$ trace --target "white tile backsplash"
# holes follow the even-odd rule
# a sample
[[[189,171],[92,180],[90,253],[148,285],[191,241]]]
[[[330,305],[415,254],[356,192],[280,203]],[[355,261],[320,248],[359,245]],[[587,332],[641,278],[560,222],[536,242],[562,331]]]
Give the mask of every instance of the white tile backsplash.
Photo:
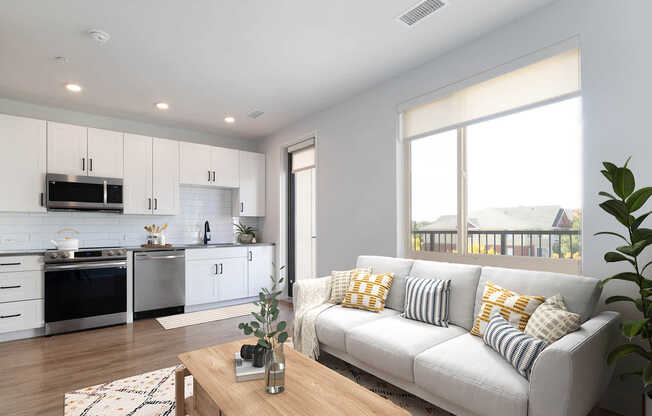
[[[64,234],[57,236],[56,232],[64,228],[73,228],[79,232],[80,246],[85,247],[118,246],[137,246],[145,242],[147,233],[143,227],[149,224],[161,225],[168,223],[165,233],[168,242],[174,244],[188,244],[201,242],[203,237],[204,221],[209,220],[213,243],[234,242],[233,223],[239,221],[260,229],[259,218],[232,218],[232,191],[199,187],[181,186],[180,191],[180,213],[176,216],[128,215],[88,212],[54,212],[29,214],[25,213],[0,213],[0,250],[17,250],[54,248],[50,240],[64,237]]]

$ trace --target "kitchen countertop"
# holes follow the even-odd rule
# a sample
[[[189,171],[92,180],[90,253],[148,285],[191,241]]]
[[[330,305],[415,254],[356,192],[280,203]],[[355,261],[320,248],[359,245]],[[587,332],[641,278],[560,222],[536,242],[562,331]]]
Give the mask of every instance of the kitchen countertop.
[[[139,252],[146,251],[156,251],[182,249],[198,249],[211,248],[234,247],[261,246],[272,246],[276,243],[255,243],[251,244],[229,243],[219,243],[204,245],[200,243],[198,244],[185,244],[173,245],[172,247],[162,248],[145,248],[138,246],[123,246],[119,247],[126,250]],[[50,250],[42,249],[37,249],[33,250],[12,250],[0,251],[0,257],[34,255],[41,255]],[[118,248],[118,247],[111,247],[114,248]]]

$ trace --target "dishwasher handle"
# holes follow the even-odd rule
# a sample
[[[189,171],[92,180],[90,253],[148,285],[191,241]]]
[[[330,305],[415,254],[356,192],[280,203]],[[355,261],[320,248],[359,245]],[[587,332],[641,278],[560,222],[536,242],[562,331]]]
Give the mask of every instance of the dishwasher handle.
[[[143,255],[139,254],[135,256],[137,260],[161,260],[180,259],[184,259],[186,255],[173,255],[159,256]]]

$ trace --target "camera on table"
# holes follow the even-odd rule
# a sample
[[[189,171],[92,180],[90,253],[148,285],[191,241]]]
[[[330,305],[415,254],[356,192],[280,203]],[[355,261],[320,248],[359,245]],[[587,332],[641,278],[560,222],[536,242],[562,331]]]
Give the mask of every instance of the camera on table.
[[[260,345],[256,344],[257,345],[244,345],[241,347],[240,354],[241,358],[247,360],[253,360],[253,366],[259,368],[264,366],[265,357],[265,353],[266,349]]]

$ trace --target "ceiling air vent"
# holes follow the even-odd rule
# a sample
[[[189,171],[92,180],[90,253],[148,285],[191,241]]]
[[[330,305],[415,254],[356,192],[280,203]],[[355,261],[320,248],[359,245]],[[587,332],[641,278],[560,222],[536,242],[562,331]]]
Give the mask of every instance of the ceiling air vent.
[[[419,3],[398,17],[398,19],[407,25],[411,26],[443,7],[446,4],[440,0],[426,0]]]
[[[254,119],[255,119],[263,115],[264,113],[264,112],[259,110],[255,110],[248,114],[248,117]]]

